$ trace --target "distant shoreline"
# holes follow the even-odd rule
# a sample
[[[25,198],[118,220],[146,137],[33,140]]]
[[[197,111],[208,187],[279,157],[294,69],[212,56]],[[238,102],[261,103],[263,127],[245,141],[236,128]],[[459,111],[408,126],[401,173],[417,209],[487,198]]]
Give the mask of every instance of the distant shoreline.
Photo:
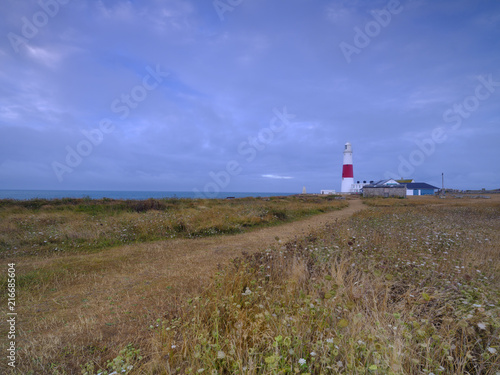
[[[184,199],[192,199],[197,198],[196,193],[187,191],[113,191],[104,190],[100,191],[86,190],[0,190],[0,199],[28,200],[37,199],[46,199],[50,200],[55,199],[73,198],[78,199],[86,198],[95,199],[103,199],[105,198],[118,200],[122,199],[137,200],[175,198]],[[296,194],[297,193],[270,192],[220,192],[214,199],[257,197],[287,196]]]

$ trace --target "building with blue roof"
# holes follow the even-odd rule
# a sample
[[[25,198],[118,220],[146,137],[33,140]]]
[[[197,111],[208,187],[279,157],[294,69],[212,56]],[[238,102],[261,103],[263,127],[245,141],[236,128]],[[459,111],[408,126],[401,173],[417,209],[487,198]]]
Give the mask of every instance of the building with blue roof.
[[[375,182],[372,181],[370,184],[363,184],[362,189],[364,197],[372,196],[393,197],[419,196],[434,195],[439,189],[439,188],[429,184],[420,182],[415,182],[411,179],[403,180],[386,179]]]
[[[425,183],[415,182],[411,182],[413,183],[409,183],[403,184],[406,186],[407,190],[407,196],[415,196],[430,195],[434,195],[439,189],[439,188],[429,184]]]

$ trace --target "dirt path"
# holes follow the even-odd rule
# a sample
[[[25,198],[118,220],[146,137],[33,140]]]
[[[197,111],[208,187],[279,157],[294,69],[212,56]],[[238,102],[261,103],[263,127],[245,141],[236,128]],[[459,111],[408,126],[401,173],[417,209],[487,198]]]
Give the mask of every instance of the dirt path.
[[[274,227],[265,228],[242,234],[201,239],[190,242],[182,240],[177,243],[164,243],[158,251],[172,260],[169,276],[176,278],[188,278],[204,276],[205,272],[211,275],[218,264],[241,255],[242,252],[251,253],[261,251],[276,243],[276,236],[283,242],[307,235],[311,230],[321,228],[327,224],[333,222],[337,219],[345,218],[366,207],[360,199],[348,201],[350,205],[342,210],[314,216],[307,219]],[[197,270],[196,274],[192,273],[193,268]],[[184,248],[183,255],[178,252]]]
[[[24,309],[20,315],[26,318],[22,323],[24,329],[31,332],[28,342],[23,342],[23,357],[39,357],[42,346],[48,357],[58,353],[62,346],[79,348],[88,346],[90,342],[97,347],[120,347],[141,337],[148,337],[148,328],[150,324],[190,296],[196,295],[207,286],[219,264],[224,264],[245,252],[250,253],[261,251],[276,243],[276,236],[284,242],[306,235],[312,230],[346,217],[365,208],[360,199],[348,200],[349,206],[341,210],[314,216],[304,220],[236,235],[194,239],[181,239],[123,246],[96,253],[40,260],[36,267],[49,270],[65,268],[69,271],[61,281],[30,294],[23,303]]]
[[[77,285],[87,289],[86,294],[99,294],[106,290],[124,289],[129,293],[138,287],[148,294],[146,290],[156,285],[161,289],[168,288],[187,293],[199,290],[213,274],[218,265],[239,256],[244,252],[249,253],[261,251],[276,243],[276,236],[283,242],[304,236],[314,229],[322,227],[339,219],[345,218],[365,208],[360,199],[348,200],[349,206],[341,210],[318,215],[299,221],[272,227],[264,228],[241,234],[191,239],[178,239],[122,246],[93,254],[84,254],[60,258],[50,258],[42,260],[34,267],[39,268],[56,268],[62,265],[76,274],[83,273],[90,276],[78,277],[66,287],[60,288],[54,297],[56,299],[83,292]]]
[[[311,230],[320,228],[339,219],[345,218],[365,208],[360,199],[353,199],[348,201],[350,206],[341,210],[319,215],[303,220],[274,227],[260,229],[236,235],[211,237],[195,239],[180,239],[122,247],[104,252],[98,256],[103,257],[102,261],[114,259],[124,260],[120,274],[125,274],[130,279],[134,279],[133,275],[146,278],[151,277],[157,280],[161,279],[169,284],[174,288],[186,291],[204,284],[213,274],[218,264],[222,264],[242,254],[242,252],[251,253],[261,251],[276,243],[276,236],[283,242],[307,235]]]

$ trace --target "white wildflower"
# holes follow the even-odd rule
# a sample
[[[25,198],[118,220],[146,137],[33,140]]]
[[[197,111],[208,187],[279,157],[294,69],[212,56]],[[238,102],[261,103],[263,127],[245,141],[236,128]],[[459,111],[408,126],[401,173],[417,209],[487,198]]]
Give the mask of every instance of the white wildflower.
[[[304,365],[306,364],[306,360],[304,358],[300,358],[298,362],[300,365]]]
[[[486,328],[486,324],[484,323],[478,323],[477,325],[481,330],[485,330]]]
[[[314,352],[314,351],[309,354],[313,357],[315,357],[317,355],[316,352]]]
[[[222,351],[218,351],[217,356],[218,359],[224,359],[226,356],[224,352]]]

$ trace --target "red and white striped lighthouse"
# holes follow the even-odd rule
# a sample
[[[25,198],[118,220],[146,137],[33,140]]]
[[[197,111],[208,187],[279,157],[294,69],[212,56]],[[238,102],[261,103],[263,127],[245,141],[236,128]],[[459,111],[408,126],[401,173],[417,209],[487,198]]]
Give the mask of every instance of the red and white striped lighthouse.
[[[352,191],[352,185],[354,184],[353,171],[352,147],[348,141],[345,145],[343,160],[342,180],[341,187],[341,193],[347,193]]]

